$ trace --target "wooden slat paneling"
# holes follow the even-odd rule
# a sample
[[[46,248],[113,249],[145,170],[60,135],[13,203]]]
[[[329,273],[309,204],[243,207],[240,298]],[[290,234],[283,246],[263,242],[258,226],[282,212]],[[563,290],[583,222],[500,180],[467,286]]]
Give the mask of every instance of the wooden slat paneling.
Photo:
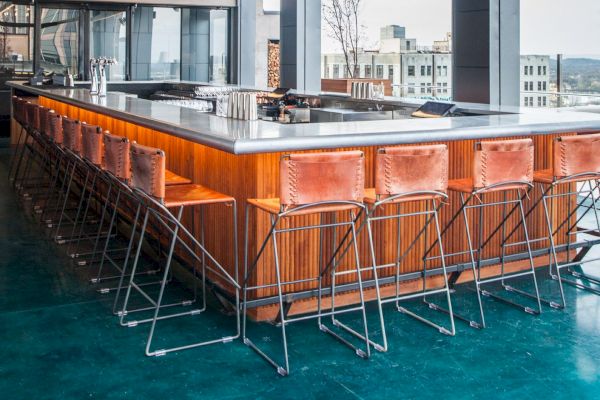
[[[238,216],[240,275],[243,270],[244,219],[246,199],[278,197],[279,161],[283,153],[270,153],[250,155],[235,155],[202,145],[186,141],[161,132],[155,131],[41,97],[42,104],[70,117],[99,125],[115,134],[125,136],[142,144],[161,148],[167,153],[167,167],[177,173],[192,178],[194,182],[236,197],[238,204]],[[317,231],[283,234],[278,237],[283,279],[294,280],[317,276],[319,269],[319,235]],[[231,234],[231,210],[223,207],[209,207],[206,211],[206,245],[229,271],[233,273],[233,244]],[[473,167],[472,159],[475,141],[448,142],[450,156],[449,179],[469,177]],[[375,227],[376,250],[379,263],[390,263],[395,261],[397,222],[390,220]],[[249,233],[250,255],[255,254],[266,235],[270,225],[269,217],[263,213],[254,211],[251,215]],[[462,218],[450,228],[443,240],[446,254],[467,250]],[[557,135],[534,136],[536,170],[550,167],[552,141]],[[420,242],[404,261],[401,267],[402,272],[419,271],[422,267],[422,251],[432,243],[434,232],[433,225],[428,232],[428,243]],[[275,283],[272,246],[268,246],[257,268],[256,284]],[[425,216],[403,219],[401,226],[401,249],[406,249],[422,226]],[[545,236],[546,231],[542,207],[535,211],[530,220],[530,236],[535,237]],[[376,147],[361,147],[366,159],[366,185],[374,186],[374,163]],[[445,226],[460,205],[459,195],[451,194],[441,213],[441,226]],[[501,207],[486,211],[484,219],[484,232],[490,233],[501,219]],[[360,261],[363,267],[370,265],[366,230],[359,237]],[[500,235],[496,235],[484,253],[485,258],[500,255]],[[301,216],[284,222],[283,227],[292,224],[316,224],[320,216]],[[553,213],[555,221],[566,215],[569,199],[556,201]],[[339,270],[351,270],[355,265],[353,254],[349,252],[339,263]],[[316,287],[316,283],[302,283],[285,288],[290,292],[305,290]],[[325,238],[324,255],[331,254],[335,245],[329,232]],[[423,203],[401,205],[403,212],[422,210]],[[336,279],[338,283],[356,282],[355,274]],[[276,291],[264,288],[257,296],[272,296]],[[466,255],[448,260],[448,264],[466,261]],[[475,233],[479,224],[471,211],[470,216]],[[515,226],[517,219],[515,214],[508,222],[507,228]],[[510,249],[507,254],[524,251],[523,246]],[[515,242],[523,240],[523,234],[519,231],[514,238]],[[500,200],[500,195],[494,194],[485,200]],[[559,243],[564,242],[564,231],[558,238]],[[392,267],[384,275],[396,273]],[[342,228],[336,233],[339,239],[342,235]],[[538,243],[535,247],[544,246],[548,243]],[[364,277],[369,278],[371,273],[365,273]],[[195,234],[200,235],[197,225]],[[190,213],[185,222],[189,224]],[[437,265],[434,261],[429,267]]]

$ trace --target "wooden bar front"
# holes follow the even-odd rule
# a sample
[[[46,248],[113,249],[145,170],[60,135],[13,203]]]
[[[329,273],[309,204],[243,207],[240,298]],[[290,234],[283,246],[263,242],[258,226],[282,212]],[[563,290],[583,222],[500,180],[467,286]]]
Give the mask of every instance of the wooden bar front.
[[[245,200],[249,198],[272,198],[278,196],[279,162],[283,153],[269,153],[246,155],[236,155],[181,139],[166,133],[155,131],[120,120],[46,98],[40,98],[40,104],[53,109],[62,114],[93,124],[142,144],[163,149],[167,155],[167,167],[178,174],[191,178],[195,182],[236,197],[238,204],[238,228],[240,244],[237,250],[240,263],[240,282],[243,278],[243,257]],[[315,230],[279,235],[278,242],[282,265],[282,278],[286,280],[298,280],[319,275],[319,233]],[[206,212],[206,246],[233,275],[233,246],[231,232],[231,211],[221,207],[210,207]],[[449,173],[450,179],[471,176],[474,140],[448,142],[450,158]],[[379,263],[389,263],[395,260],[397,223],[391,220],[375,227],[376,251]],[[248,234],[250,255],[255,254],[270,228],[269,218],[263,213],[254,211],[251,215]],[[551,166],[552,140],[558,135],[538,135],[532,137],[535,145],[535,169],[542,169]],[[448,231],[443,240],[446,253],[465,251],[467,247],[462,220]],[[272,248],[270,244],[257,267],[257,284],[275,283]],[[401,248],[406,248],[421,228],[425,217],[419,216],[404,220],[401,226]],[[402,272],[415,272],[422,270],[422,252],[427,244],[419,242],[402,265]],[[541,237],[548,233],[540,206],[528,221],[531,237]],[[374,185],[374,159],[377,147],[359,147],[365,153],[367,186]],[[441,226],[445,226],[460,204],[458,195],[451,195],[441,214]],[[484,234],[489,234],[501,220],[501,206],[485,214]],[[370,266],[367,240],[364,231],[359,238],[359,249],[362,267]],[[500,255],[500,235],[495,235],[483,255],[488,258]],[[555,220],[567,214],[569,199],[556,201],[552,214]],[[277,311],[275,306],[263,306],[254,314],[258,320],[272,318]],[[285,289],[289,292],[305,291],[317,287],[315,282],[290,285]],[[317,223],[320,217],[295,217],[292,221],[294,225]],[[353,254],[349,253],[340,263],[340,270],[352,269],[354,265]],[[327,234],[323,254],[332,254],[332,235]],[[337,284],[356,282],[356,275],[349,274],[336,280]],[[405,211],[422,209],[423,205],[418,203],[402,206]],[[265,289],[258,293],[259,297],[272,297],[276,291]],[[523,245],[510,248],[507,254],[525,252]],[[463,256],[447,260],[450,266],[468,259]],[[431,245],[434,234],[433,225],[429,232],[428,241]],[[519,231],[513,241],[523,241],[524,235]],[[533,248],[547,247],[549,243],[539,242]],[[508,230],[515,225],[515,215],[508,223]],[[395,274],[394,270],[386,270],[384,275]],[[471,219],[475,224],[474,233],[478,226],[472,214]],[[370,273],[364,272],[364,279],[370,279]],[[565,237],[564,233],[558,235],[558,241]],[[531,196],[540,195],[537,190]],[[438,265],[434,262],[428,268]]]

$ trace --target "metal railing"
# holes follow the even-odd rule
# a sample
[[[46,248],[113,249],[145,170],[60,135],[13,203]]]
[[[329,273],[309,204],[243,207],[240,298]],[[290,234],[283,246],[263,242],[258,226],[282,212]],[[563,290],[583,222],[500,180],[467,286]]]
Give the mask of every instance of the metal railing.
[[[521,91],[521,106],[536,108],[558,108],[571,107],[594,106],[600,106],[600,93],[559,92],[537,91]],[[525,101],[526,97],[529,100]],[[544,103],[544,98],[546,99]]]

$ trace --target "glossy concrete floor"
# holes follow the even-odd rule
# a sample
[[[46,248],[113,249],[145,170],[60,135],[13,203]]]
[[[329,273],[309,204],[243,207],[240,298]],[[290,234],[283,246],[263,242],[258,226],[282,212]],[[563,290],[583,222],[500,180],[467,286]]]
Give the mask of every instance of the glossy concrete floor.
[[[146,327],[121,328],[110,312],[110,297],[95,292],[87,282],[86,269],[74,267],[59,249],[47,239],[33,219],[21,210],[6,182],[7,149],[0,149],[0,313],[0,399],[245,399],[295,398],[380,399],[445,398],[552,399],[600,399],[600,297],[567,287],[568,310],[560,311],[545,308],[542,316],[534,317],[490,300],[485,302],[489,328],[478,332],[459,323],[457,337],[446,337],[394,311],[391,307],[386,309],[391,350],[386,354],[374,353],[370,360],[359,359],[349,350],[317,330],[313,322],[297,324],[289,327],[291,375],[283,379],[240,342],[187,351],[154,358],[144,357],[143,350],[147,333]],[[172,322],[163,336],[172,341],[203,332],[220,333],[220,313],[212,312],[206,319],[180,319]],[[252,326],[264,346],[277,343],[277,330],[272,326]],[[457,307],[473,305],[471,297],[457,295]],[[546,291],[551,284],[546,280],[543,285]]]

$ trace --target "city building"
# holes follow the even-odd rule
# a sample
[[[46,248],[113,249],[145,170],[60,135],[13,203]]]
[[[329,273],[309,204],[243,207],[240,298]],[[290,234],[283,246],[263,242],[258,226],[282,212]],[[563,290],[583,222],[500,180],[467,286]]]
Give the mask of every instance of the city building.
[[[393,87],[393,96],[413,98],[433,98],[444,100],[452,100],[452,34],[448,33],[443,40],[435,41],[430,49],[418,46],[416,39],[406,39],[406,28],[396,25],[381,27],[380,47],[375,50],[363,50],[359,53],[358,60],[359,67],[353,77],[361,78],[390,80]],[[550,107],[549,93],[550,89],[550,63],[549,56],[537,55],[525,55],[520,58],[520,76],[521,88],[520,105],[527,107]],[[327,79],[349,78],[349,74],[344,55],[339,53],[322,55],[322,76]]]
[[[550,91],[550,60],[549,56],[541,55],[522,55],[520,59],[520,76],[521,88],[520,105],[526,107],[550,107],[550,98],[548,94]]]
[[[393,95],[398,97],[421,98],[436,98],[450,101],[452,97],[452,56],[448,50],[451,46],[451,34],[444,40],[437,41],[436,46],[440,49],[445,49],[444,52],[435,52],[430,49],[426,50],[419,50],[416,39],[407,38],[405,28],[397,25],[381,27],[380,40],[380,47],[376,50],[363,50],[359,53],[357,73],[352,77],[390,80],[393,88]],[[348,78],[350,74],[343,53],[322,54],[322,76],[327,79]]]

